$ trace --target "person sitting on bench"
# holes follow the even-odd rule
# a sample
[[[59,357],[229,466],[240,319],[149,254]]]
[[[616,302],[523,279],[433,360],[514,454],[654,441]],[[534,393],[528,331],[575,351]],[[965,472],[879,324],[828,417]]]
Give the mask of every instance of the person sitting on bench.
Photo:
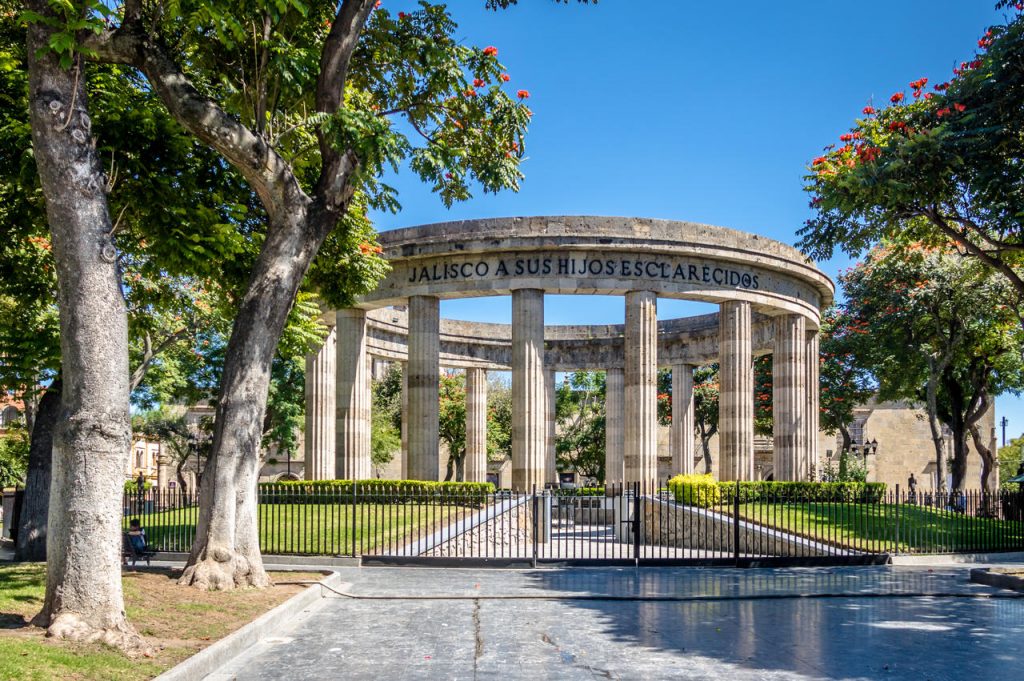
[[[126,548],[125,563],[130,557],[133,568],[137,560],[141,558],[146,560],[148,564],[155,552],[150,550],[147,543],[145,531],[142,527],[138,518],[134,518],[130,520],[128,532],[126,534]]]

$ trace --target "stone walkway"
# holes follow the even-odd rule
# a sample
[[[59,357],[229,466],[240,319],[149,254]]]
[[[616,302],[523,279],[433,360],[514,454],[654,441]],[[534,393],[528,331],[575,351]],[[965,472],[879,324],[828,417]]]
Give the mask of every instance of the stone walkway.
[[[446,569],[356,568],[340,570],[349,598],[334,594],[209,679],[595,679],[891,679],[979,681],[1017,678],[1024,663],[1024,601],[1007,593],[969,583],[967,566],[937,569],[891,567],[769,570],[610,568],[526,571]]]

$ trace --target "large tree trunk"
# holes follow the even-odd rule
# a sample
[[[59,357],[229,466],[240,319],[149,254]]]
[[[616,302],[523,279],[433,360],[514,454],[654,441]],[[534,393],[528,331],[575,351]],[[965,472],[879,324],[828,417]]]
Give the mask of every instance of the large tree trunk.
[[[45,561],[52,463],[53,435],[61,410],[61,391],[62,381],[59,376],[51,384],[38,404],[31,432],[25,494],[20,516],[15,559],[21,561]]]
[[[945,443],[938,418],[938,406],[937,387],[938,377],[944,368],[946,362],[942,363],[942,368],[938,368],[935,359],[929,355],[928,359],[929,369],[929,377],[926,387],[926,408],[932,440],[936,455],[936,503],[941,505],[940,501],[946,488],[946,450]]]
[[[230,589],[240,586],[264,587],[271,584],[262,564],[257,527],[257,482],[263,418],[267,401],[272,359],[300,284],[327,230],[306,222],[310,211],[303,197],[295,196],[295,208],[287,216],[291,224],[271,226],[252,279],[244,297],[228,344],[216,413],[212,451],[207,461],[200,490],[200,512],[195,539],[187,565],[179,583],[209,589]]]
[[[717,430],[717,425],[712,426],[709,430],[705,431],[704,425],[700,423],[700,437],[705,469],[705,474],[711,474],[713,464],[710,449],[710,441]]]
[[[82,68],[63,69],[48,46],[53,29],[31,22],[28,32],[29,98],[34,156],[45,196],[57,272],[63,382],[61,415],[54,436],[47,552],[47,582],[44,606],[34,622],[48,628],[48,635],[76,640],[99,640],[125,649],[141,646],[141,639],[126,620],[121,583],[121,527],[123,476],[130,445],[127,318],[116,261],[105,191],[105,180],[91,136]],[[30,0],[28,7],[43,16],[54,16],[47,0]]]

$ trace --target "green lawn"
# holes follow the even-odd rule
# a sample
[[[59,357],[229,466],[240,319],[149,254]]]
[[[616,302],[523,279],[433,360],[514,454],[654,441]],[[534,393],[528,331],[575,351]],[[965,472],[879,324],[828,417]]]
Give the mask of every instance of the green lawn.
[[[447,504],[360,504],[354,507],[348,504],[283,504],[260,504],[259,509],[259,526],[261,549],[266,554],[348,555],[353,551],[353,536],[356,553],[369,554],[394,549],[429,533],[477,509]],[[198,508],[191,506],[146,514],[127,514],[124,520],[126,529],[130,517],[140,517],[151,546],[168,551],[187,551],[193,540]]]
[[[847,548],[883,552],[902,552],[913,553],[1024,550],[1024,525],[1018,522],[987,519],[914,505],[827,503],[811,503],[782,504],[750,503],[740,505],[740,515],[747,520]]]

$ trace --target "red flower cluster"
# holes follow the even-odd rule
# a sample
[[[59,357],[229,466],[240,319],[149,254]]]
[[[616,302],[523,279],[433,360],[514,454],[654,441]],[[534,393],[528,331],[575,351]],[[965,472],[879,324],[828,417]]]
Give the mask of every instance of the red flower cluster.
[[[821,165],[827,162],[827,158],[823,156],[819,156],[821,157],[816,157],[812,162],[812,166],[816,166]]]
[[[876,113],[876,111],[874,107],[870,106],[866,106],[861,112],[865,115],[872,115]]]
[[[993,43],[991,30],[986,32],[984,37],[978,40],[978,47],[982,49],[986,49],[992,45]]]
[[[896,104],[904,100],[905,96],[903,92],[898,92],[893,94],[890,98],[891,103]]]
[[[966,110],[966,106],[961,103],[954,103],[953,108],[958,112],[963,112]]]
[[[487,56],[496,56],[498,53],[498,49],[493,46],[489,46],[483,49],[483,54]]]
[[[948,81],[934,85],[934,90],[939,91],[937,92],[942,92],[948,89],[949,85]]]
[[[889,130],[894,132],[899,131],[905,132],[907,129],[907,124],[902,121],[894,121],[889,124]]]
[[[880,148],[864,146],[857,151],[859,160],[866,163],[874,161],[879,157],[881,152]]]
[[[403,12],[399,12],[398,15],[399,20],[404,20],[408,18],[409,16],[407,13]]]
[[[508,82],[512,79],[508,73],[503,73],[500,75],[500,79],[504,82]]]
[[[363,255],[367,255],[371,253],[378,254],[382,253],[383,251],[382,247],[378,245],[372,245],[368,242],[363,242],[359,244],[359,250]]]
[[[845,133],[847,134],[840,135],[839,139],[844,142],[848,142],[854,139],[854,138],[853,134],[849,133]]]
[[[517,91],[517,96],[521,101],[530,97],[530,94],[528,90],[522,89]]]
[[[914,81],[909,84],[913,91],[913,96],[915,99],[920,97],[923,89],[926,85],[928,81],[928,78],[921,78],[915,81]]]
[[[477,94],[474,88],[467,88],[463,94],[467,97],[475,97]]]

